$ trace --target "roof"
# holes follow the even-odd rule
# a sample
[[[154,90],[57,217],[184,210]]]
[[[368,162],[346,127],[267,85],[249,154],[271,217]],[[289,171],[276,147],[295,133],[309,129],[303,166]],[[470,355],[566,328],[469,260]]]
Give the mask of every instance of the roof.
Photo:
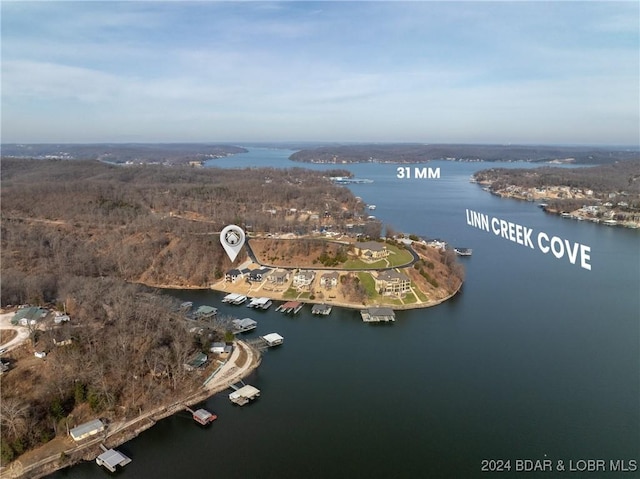
[[[232,324],[233,324],[238,327],[244,327],[256,325],[258,323],[250,318],[244,318],[242,319],[236,319],[232,320]]]
[[[110,449],[100,455],[96,458],[109,468],[107,469],[114,470],[117,465],[124,464],[122,465],[128,464],[131,460],[119,452],[113,449]]]
[[[203,422],[206,422],[214,415],[208,411],[204,409],[197,409],[193,414],[194,418],[195,418]]]
[[[299,272],[296,275],[297,278],[303,278],[307,279],[312,278],[315,276],[315,272],[310,270],[303,270]]]
[[[97,432],[102,431],[105,427],[104,423],[99,419],[94,419],[94,420],[84,423],[70,430],[70,434],[74,439],[78,439],[82,438],[87,435],[95,434]]]
[[[215,315],[218,313],[218,309],[214,307],[205,305],[201,305],[203,306],[198,307],[194,314],[196,318],[210,317]]]
[[[250,385],[246,385],[231,393],[229,396],[232,400],[239,397],[252,397],[260,395],[260,390]]]
[[[191,367],[196,368],[203,366],[206,362],[208,358],[208,357],[205,353],[199,352],[190,359],[187,364]]]
[[[275,342],[278,341],[282,341],[284,338],[280,335],[277,333],[270,333],[268,334],[263,336],[263,339],[269,343]]]
[[[369,308],[367,311],[370,315],[375,316],[395,316],[393,309],[389,308],[379,307],[375,307],[373,308]]]
[[[25,318],[28,320],[39,319],[45,316],[48,312],[48,311],[39,307],[31,307],[20,309],[14,314],[13,320],[18,321],[21,319]]]
[[[385,281],[391,281],[397,279],[401,281],[408,281],[409,279],[405,274],[392,270],[388,270],[378,273],[377,279]]]
[[[369,241],[367,242],[363,242],[355,243],[355,247],[361,250],[382,251],[386,249],[385,245],[381,243],[373,241]]]
[[[336,271],[333,272],[324,274],[323,273],[322,278],[328,279],[339,278],[340,274]]]

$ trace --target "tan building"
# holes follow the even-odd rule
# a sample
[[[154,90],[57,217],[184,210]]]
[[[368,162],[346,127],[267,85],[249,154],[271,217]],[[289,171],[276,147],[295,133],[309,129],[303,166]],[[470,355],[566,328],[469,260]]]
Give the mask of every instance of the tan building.
[[[383,258],[387,257],[390,253],[385,244],[379,242],[371,241],[366,242],[356,242],[354,245],[355,252],[365,261],[376,261]]]
[[[403,296],[410,291],[411,283],[410,279],[405,274],[392,270],[379,272],[375,280],[375,286],[377,291],[382,295],[397,296]]]

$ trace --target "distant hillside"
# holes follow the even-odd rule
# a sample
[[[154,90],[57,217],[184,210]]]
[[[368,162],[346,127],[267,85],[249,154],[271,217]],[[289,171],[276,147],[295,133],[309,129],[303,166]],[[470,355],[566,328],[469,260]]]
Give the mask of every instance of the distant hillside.
[[[98,160],[119,163],[156,163],[171,164],[186,163],[190,161],[204,161],[210,159],[223,157],[248,151],[243,148],[230,145],[195,143],[147,144],[136,143],[129,144],[2,144],[2,157],[45,159],[77,159]]]
[[[368,162],[391,163],[417,163],[435,160],[470,161],[492,161],[567,162],[581,164],[599,164],[612,163],[616,161],[636,159],[640,158],[640,152],[638,148],[633,149],[596,147],[525,146],[521,145],[479,145],[435,144],[363,144],[358,145],[326,146],[298,151],[290,156],[291,161],[338,164]]]

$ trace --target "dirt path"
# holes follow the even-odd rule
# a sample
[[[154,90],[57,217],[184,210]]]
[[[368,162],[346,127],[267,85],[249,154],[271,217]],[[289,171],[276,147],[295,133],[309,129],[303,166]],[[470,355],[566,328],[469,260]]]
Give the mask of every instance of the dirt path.
[[[16,325],[11,324],[11,320],[15,314],[15,312],[0,314],[0,329],[14,330],[16,333],[15,337],[9,341],[3,344],[0,344],[0,349],[5,349],[7,352],[17,347],[29,338],[29,332],[28,328],[22,326]]]

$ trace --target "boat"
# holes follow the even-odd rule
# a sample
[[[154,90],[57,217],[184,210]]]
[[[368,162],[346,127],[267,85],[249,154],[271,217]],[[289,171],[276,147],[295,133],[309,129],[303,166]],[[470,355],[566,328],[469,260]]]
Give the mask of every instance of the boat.
[[[470,248],[454,248],[455,253],[460,256],[471,256],[472,254],[472,249]]]
[[[368,205],[368,209],[370,210],[374,210],[376,209],[376,205],[372,204],[370,205]]]

